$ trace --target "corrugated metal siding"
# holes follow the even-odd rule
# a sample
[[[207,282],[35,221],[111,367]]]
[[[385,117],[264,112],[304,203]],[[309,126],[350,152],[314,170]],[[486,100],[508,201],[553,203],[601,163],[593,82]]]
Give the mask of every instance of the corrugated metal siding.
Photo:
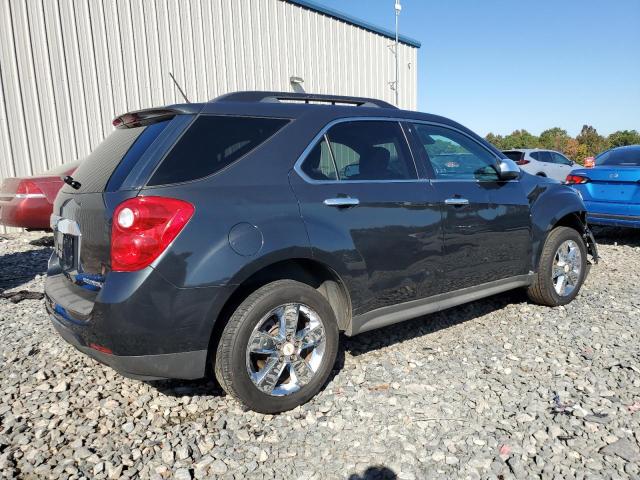
[[[310,92],[377,97],[393,103],[395,96],[388,83],[394,81],[394,60],[391,39],[317,12],[280,0],[0,0],[0,181],[9,176],[31,175],[88,155],[112,129],[111,118],[127,111],[183,101],[168,75],[170,70],[192,101],[204,101],[225,93],[238,90],[291,90],[289,77],[298,76],[304,79],[303,89]],[[400,44],[400,107],[415,109],[417,100],[417,48]]]

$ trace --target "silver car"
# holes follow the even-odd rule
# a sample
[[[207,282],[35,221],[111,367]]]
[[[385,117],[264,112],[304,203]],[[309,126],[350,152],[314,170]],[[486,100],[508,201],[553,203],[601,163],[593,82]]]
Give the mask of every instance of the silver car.
[[[521,169],[531,174],[552,178],[562,182],[564,182],[567,176],[575,167],[575,162],[569,159],[561,153],[552,150],[538,149],[514,149],[503,151],[506,156],[514,161],[519,165]]]

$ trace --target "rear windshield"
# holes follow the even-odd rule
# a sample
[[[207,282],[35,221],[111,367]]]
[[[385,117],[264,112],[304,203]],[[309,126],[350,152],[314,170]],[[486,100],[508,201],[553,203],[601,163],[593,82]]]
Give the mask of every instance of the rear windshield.
[[[120,128],[115,130],[94,150],[82,162],[76,171],[72,175],[74,180],[78,181],[81,185],[79,189],[75,189],[68,185],[64,184],[63,191],[67,193],[84,193],[103,192],[111,176],[126,155],[128,164],[135,163],[150,144],[159,134],[169,121],[165,121],[149,126],[144,126],[132,128]]]
[[[629,147],[611,150],[604,152],[595,158],[596,165],[634,166],[640,166],[640,146],[637,147]]]
[[[284,126],[289,120],[269,118],[218,116],[207,115],[199,117],[182,137],[166,157],[153,175],[147,185],[152,186],[183,182],[198,179],[214,174],[253,150],[264,142]]]
[[[508,158],[514,161],[518,161],[522,158],[524,154],[523,152],[513,151],[504,151],[503,154]]]

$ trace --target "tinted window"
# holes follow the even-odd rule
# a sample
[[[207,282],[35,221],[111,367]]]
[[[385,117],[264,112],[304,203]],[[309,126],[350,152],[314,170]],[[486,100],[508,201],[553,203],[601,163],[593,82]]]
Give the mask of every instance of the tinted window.
[[[182,182],[202,178],[210,175],[229,165],[254,149],[274,134],[286,124],[287,120],[268,118],[234,117],[226,116],[200,116],[176,144],[153,175],[148,185],[158,185]]]
[[[596,165],[606,165],[629,166],[640,166],[640,146],[633,146],[631,147],[625,147],[618,149],[609,150],[599,155],[595,160]]]
[[[550,153],[546,151],[535,151],[537,152],[532,152],[531,151],[530,156],[536,160],[543,162],[550,163],[552,163],[552,159]]]
[[[335,160],[339,178],[343,180],[383,180],[416,179],[417,175],[404,135],[400,126],[397,122],[385,121],[354,121],[341,123],[332,127],[327,134]]]
[[[303,172],[312,179],[317,180],[337,180],[337,176],[335,166],[329,150],[329,147],[324,138],[313,148],[302,165]]]
[[[497,181],[496,158],[487,150],[478,143],[459,132],[443,127],[421,124],[414,124],[414,130],[419,142],[423,147],[436,178],[447,179],[473,179],[483,181]]]
[[[79,167],[73,174],[73,178],[81,184],[80,188],[76,190],[70,186],[65,184],[62,189],[66,193],[85,193],[102,192],[112,174],[130,148],[148,127],[143,127],[116,129],[83,160]]]
[[[504,155],[508,158],[516,162],[520,160],[524,157],[524,153],[523,152],[513,151],[503,151]]]
[[[568,159],[560,154],[555,152],[551,152],[552,160],[553,158],[553,163],[564,165],[570,165],[573,163]]]

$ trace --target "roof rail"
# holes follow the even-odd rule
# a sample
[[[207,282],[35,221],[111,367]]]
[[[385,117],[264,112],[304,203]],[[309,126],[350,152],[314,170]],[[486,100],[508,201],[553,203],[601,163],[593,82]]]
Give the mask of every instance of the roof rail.
[[[398,108],[393,105],[385,101],[371,98],[333,95],[286,92],[260,91],[242,91],[223,95],[215,98],[210,102],[261,102],[284,103],[326,104],[337,105],[390,108]]]

